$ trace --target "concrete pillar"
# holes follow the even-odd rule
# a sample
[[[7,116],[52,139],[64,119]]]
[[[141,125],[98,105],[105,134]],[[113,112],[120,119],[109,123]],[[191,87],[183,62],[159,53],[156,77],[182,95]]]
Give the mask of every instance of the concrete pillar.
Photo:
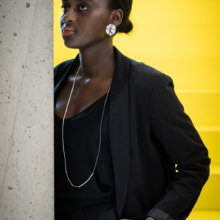
[[[29,0],[25,1],[21,0],[0,0],[0,194],[0,220],[25,220],[29,219],[50,220],[54,219],[54,165],[53,112],[53,0]]]

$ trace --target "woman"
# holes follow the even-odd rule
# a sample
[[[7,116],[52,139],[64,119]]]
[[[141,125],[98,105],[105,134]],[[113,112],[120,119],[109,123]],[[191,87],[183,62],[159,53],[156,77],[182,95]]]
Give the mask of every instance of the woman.
[[[79,53],[75,58],[61,63],[54,68],[55,166],[55,219],[110,220],[122,219],[145,220],[183,220],[189,215],[198,198],[203,186],[209,177],[209,170],[210,160],[207,149],[204,145],[189,116],[185,113],[182,105],[175,94],[173,80],[168,76],[143,63],[137,62],[123,55],[112,43],[112,38],[118,33],[129,33],[133,27],[129,17],[132,6],[132,0],[62,0],[63,11],[60,24],[65,45],[69,48],[79,48]],[[177,163],[178,173],[174,170]]]

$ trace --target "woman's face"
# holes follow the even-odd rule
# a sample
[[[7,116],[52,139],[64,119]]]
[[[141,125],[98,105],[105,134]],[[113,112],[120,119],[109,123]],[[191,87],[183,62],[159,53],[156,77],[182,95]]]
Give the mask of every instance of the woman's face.
[[[65,45],[69,48],[84,48],[93,45],[106,38],[109,37],[106,33],[106,26],[109,24],[110,14],[111,13],[107,6],[109,0],[62,0],[63,12],[61,16],[60,23],[62,34],[64,41]],[[75,32],[71,31],[67,31],[63,33],[63,28],[65,27],[74,28]]]

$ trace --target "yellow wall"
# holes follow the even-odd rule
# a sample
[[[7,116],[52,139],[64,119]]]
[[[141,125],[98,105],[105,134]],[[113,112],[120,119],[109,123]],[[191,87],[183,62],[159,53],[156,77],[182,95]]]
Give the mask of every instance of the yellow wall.
[[[134,26],[134,32],[128,36],[124,34],[120,34],[115,37],[113,43],[122,53],[135,60],[143,62],[159,70],[172,77],[174,84],[176,93],[183,105],[186,113],[189,115],[209,151],[209,155],[212,160],[211,165],[211,175],[200,196],[194,210],[220,210],[220,191],[218,186],[220,185],[220,81],[220,0],[215,0],[134,0],[131,16]],[[59,24],[59,20],[62,12],[61,6],[61,0],[54,0],[54,66],[63,61],[74,58],[79,51],[64,47]],[[215,219],[220,219],[220,215],[217,211],[219,218],[213,213]],[[211,214],[208,214],[209,218],[205,218],[211,220]]]

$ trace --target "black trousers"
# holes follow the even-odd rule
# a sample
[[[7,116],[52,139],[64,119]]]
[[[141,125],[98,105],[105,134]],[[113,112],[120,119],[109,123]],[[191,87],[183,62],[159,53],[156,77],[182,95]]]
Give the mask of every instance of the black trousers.
[[[117,217],[116,210],[116,206],[115,202],[106,202],[104,203],[93,204],[87,205],[81,205],[63,204],[59,204],[55,203],[55,220],[119,220]]]

